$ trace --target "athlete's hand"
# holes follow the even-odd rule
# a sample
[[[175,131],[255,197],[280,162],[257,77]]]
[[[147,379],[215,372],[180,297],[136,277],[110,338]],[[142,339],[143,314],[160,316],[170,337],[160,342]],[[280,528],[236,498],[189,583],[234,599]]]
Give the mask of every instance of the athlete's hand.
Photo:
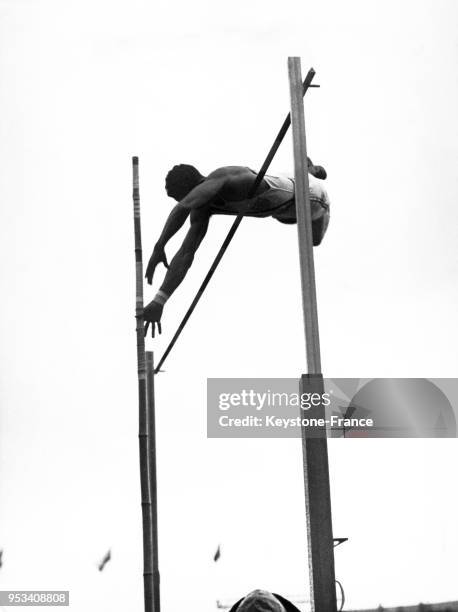
[[[163,263],[166,268],[169,267],[164,249],[161,245],[156,244],[156,245],[151,256],[147,267],[145,276],[149,284],[152,284],[153,275],[156,267],[159,263]]]
[[[164,306],[153,300],[144,308],[143,314],[144,324],[145,322],[144,330],[144,334],[146,337],[150,323],[151,327],[152,337],[155,337],[156,324],[157,325],[157,329],[160,335],[162,330],[160,322]]]

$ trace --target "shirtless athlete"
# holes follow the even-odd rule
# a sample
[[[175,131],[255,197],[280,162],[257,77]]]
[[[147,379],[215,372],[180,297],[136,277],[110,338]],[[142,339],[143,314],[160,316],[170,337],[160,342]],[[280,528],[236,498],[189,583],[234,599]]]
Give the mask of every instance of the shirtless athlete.
[[[168,269],[163,283],[153,300],[144,308],[145,334],[151,323],[154,337],[156,325],[161,334],[161,320],[164,304],[183,280],[193,261],[194,256],[207,231],[210,217],[215,214],[248,216],[253,217],[272,217],[282,223],[291,224],[296,222],[296,212],[294,194],[294,180],[290,178],[265,175],[254,197],[247,198],[257,173],[247,167],[239,166],[228,166],[217,169],[204,178],[194,166],[182,164],[171,169],[166,178],[165,187],[168,195],[178,202],[171,211],[149,261],[146,272],[147,283],[152,284],[154,271],[158,263],[163,263]],[[326,171],[320,166],[315,166],[308,160],[309,181],[312,216],[313,243],[315,247],[321,243],[329,223],[329,199],[326,191],[322,185],[322,179],[326,179]],[[190,227],[179,250],[168,265],[164,249],[166,244],[185,222],[189,215]]]

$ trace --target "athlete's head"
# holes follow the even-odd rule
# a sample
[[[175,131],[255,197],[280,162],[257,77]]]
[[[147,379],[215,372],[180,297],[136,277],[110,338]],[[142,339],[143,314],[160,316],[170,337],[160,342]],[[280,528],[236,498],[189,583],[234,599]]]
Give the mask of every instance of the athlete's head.
[[[168,195],[178,201],[182,199],[195,187],[205,179],[194,166],[185,164],[180,164],[174,166],[167,174],[165,182],[165,188]]]

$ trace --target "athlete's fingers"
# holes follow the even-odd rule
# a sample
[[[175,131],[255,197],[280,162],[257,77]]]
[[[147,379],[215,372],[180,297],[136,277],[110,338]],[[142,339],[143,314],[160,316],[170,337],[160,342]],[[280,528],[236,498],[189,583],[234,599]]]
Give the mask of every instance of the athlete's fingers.
[[[160,321],[158,321],[158,331],[160,335],[162,332],[162,330]]]
[[[145,277],[147,278],[149,284],[152,284],[152,279],[154,274],[155,268],[157,265],[157,261],[155,261],[151,258],[147,266]]]
[[[150,323],[148,320],[145,325],[144,334],[145,338],[146,337]]]

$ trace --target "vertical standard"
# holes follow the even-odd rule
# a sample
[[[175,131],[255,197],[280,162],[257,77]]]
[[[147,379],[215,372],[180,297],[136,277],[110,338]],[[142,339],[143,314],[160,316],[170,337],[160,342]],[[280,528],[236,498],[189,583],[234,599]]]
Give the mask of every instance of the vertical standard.
[[[157,505],[156,482],[154,403],[154,371],[153,356],[151,352],[147,352],[145,358],[145,347],[143,317],[143,275],[140,206],[139,177],[139,166],[138,157],[132,157],[133,181],[133,200],[134,222],[136,278],[136,327],[139,411],[139,439],[141,495],[143,530],[143,546],[144,608],[145,612],[159,612],[159,581],[157,543]]]
[[[302,298],[307,364],[307,374],[301,377],[301,393],[308,391],[319,392],[323,391],[314,264],[313,251],[312,225],[309,190],[302,81],[300,58],[290,57],[288,61],[295,175],[295,194],[298,234]],[[308,546],[308,554],[312,612],[333,612],[337,611],[335,581],[331,506],[327,442],[325,430],[319,437],[310,437],[302,427],[302,443]]]

